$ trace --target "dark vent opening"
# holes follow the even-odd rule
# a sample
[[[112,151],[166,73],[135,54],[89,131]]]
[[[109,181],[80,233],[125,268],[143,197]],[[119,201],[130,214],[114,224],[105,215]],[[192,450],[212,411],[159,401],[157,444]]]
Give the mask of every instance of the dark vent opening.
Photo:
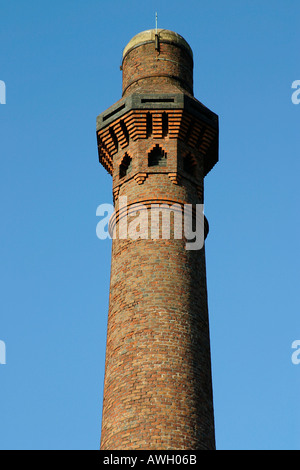
[[[128,154],[125,154],[125,155],[121,163],[119,173],[120,178],[122,178],[128,175],[132,168],[132,160]]]
[[[120,124],[123,132],[126,139],[127,145],[129,142],[129,133],[127,129],[127,127],[124,121],[122,120],[120,120]]]
[[[149,138],[152,134],[153,129],[152,122],[152,117],[151,113],[147,113],[146,120],[146,128],[147,138]]]
[[[110,134],[115,146],[115,147],[118,152],[118,140],[114,131],[112,127],[110,127],[109,130]]]
[[[158,146],[160,145],[156,145],[149,154],[148,157],[148,165],[149,167],[156,166],[166,166],[167,162],[166,163],[167,157],[167,156],[165,152]]]
[[[103,121],[105,121],[111,117],[112,116],[116,114],[120,111],[125,108],[125,104],[124,104],[120,106],[113,111],[104,116],[103,117]]]
[[[164,112],[162,114],[162,136],[165,137],[168,135],[168,114]]]
[[[166,99],[160,98],[142,98],[141,101],[141,103],[174,103],[174,98],[164,98]]]
[[[183,168],[185,172],[194,177],[196,177],[196,173],[197,165],[195,158],[190,154],[188,154],[183,160]]]

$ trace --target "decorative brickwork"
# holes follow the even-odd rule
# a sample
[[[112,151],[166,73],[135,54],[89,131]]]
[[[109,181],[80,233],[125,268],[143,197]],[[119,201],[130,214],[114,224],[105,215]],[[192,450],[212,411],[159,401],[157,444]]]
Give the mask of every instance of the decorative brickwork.
[[[168,175],[171,181],[175,184],[180,184],[181,179],[180,175],[176,172],[174,173],[168,173]]]
[[[134,177],[134,178],[138,184],[143,184],[143,183],[148,175],[146,174],[148,173],[137,173]]]
[[[203,203],[203,179],[218,160],[218,117],[193,97],[193,59],[190,47],[178,34],[165,30],[159,30],[158,40],[153,29],[134,38],[124,50],[123,65],[123,98],[97,118],[97,137],[100,162],[113,178],[113,191],[115,210],[110,222],[110,233],[115,235],[123,222],[135,223],[137,212],[148,218],[148,211],[155,209],[153,226],[157,229],[158,237],[149,236],[148,229],[140,225],[138,238],[118,237],[113,238],[102,424],[101,449],[119,450],[195,450],[215,448],[213,405],[206,279],[205,250],[187,251],[185,237],[175,238],[175,221],[182,216],[182,208],[187,207],[195,219],[197,204]],[[167,205],[172,207],[170,239],[159,237],[164,229],[164,209]],[[208,232],[208,222],[204,219],[205,237]],[[124,196],[128,202],[126,207],[121,205]]]
[[[151,139],[178,139],[184,142],[188,146],[196,149],[203,155],[207,155],[214,144],[218,135],[218,129],[206,123],[201,123],[199,117],[198,119],[183,110],[161,110],[157,112],[150,110],[148,111],[153,117],[152,123],[153,129]],[[99,159],[102,164],[111,175],[113,167],[113,160],[119,149],[125,149],[130,143],[141,139],[148,139],[147,132],[147,113],[139,110],[132,110],[121,119],[118,119],[109,126],[98,131],[98,139]],[[162,116],[164,113],[167,117],[168,123],[168,132],[164,133]],[[121,120],[123,123],[123,131],[120,125]],[[126,130],[127,139],[125,135],[124,128]]]

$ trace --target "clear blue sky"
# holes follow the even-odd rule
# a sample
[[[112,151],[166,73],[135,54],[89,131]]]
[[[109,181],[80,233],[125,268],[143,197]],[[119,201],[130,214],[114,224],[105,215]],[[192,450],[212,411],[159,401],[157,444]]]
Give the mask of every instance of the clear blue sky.
[[[176,31],[188,41],[194,52],[195,96],[220,116],[220,161],[205,180],[205,213],[211,225],[206,247],[217,449],[300,449],[299,410],[300,365],[292,365],[292,341],[300,339],[299,300],[299,247],[300,105],[291,104],[292,82],[300,79],[299,58],[299,1],[283,0],[147,1],[64,0],[49,2],[34,0],[0,0],[0,49],[1,55],[0,79],[6,82],[6,105],[0,105],[0,199],[1,215],[0,274],[0,339],[6,343],[7,365],[0,365],[0,445],[2,449],[98,449],[100,440],[102,398],[111,249],[110,241],[100,241],[96,236],[96,209],[99,204],[111,202],[111,178],[98,163],[95,128],[96,116],[121,97],[121,55],[126,43],[138,32],[154,27],[156,10],[160,27]]]

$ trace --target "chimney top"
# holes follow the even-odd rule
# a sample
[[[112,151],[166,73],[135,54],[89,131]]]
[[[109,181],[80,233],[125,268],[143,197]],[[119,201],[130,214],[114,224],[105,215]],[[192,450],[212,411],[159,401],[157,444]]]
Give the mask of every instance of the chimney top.
[[[155,36],[158,35],[160,42],[164,42],[176,45],[183,48],[187,50],[191,57],[193,58],[193,53],[191,48],[185,39],[177,33],[166,29],[151,29],[139,33],[132,38],[126,46],[123,51],[123,60],[128,52],[134,48],[147,43],[155,42]]]

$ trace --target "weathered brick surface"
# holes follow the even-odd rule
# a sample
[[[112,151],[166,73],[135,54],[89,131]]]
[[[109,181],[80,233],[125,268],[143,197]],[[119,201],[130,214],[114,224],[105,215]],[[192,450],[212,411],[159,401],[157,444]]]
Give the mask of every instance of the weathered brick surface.
[[[142,230],[138,239],[113,239],[105,372],[101,449],[148,449],[191,450],[215,448],[209,329],[206,282],[205,249],[190,251],[186,249],[186,239],[174,239],[172,227],[170,240],[145,238]],[[163,129],[163,120],[157,111],[151,132],[135,117],[130,123],[129,133],[123,131],[125,126],[113,124],[118,134],[117,138],[121,143],[114,151],[109,164],[104,158],[103,163],[113,176],[113,191],[117,216],[115,220],[117,229],[124,214],[119,209],[120,197],[126,195],[129,205],[141,200],[149,209],[153,203],[199,204],[203,202],[203,185],[204,169],[203,156],[199,148],[199,134],[196,128],[194,137],[190,127],[189,138],[175,138],[170,127]],[[178,87],[186,92],[192,90],[192,58],[185,50],[171,44],[161,44],[160,57],[168,60],[157,61],[157,52],[152,44],[146,44],[128,51],[123,63],[124,92],[171,92]],[[162,148],[167,157],[163,165],[148,166],[148,155],[157,144]],[[184,167],[184,159],[190,153],[193,174],[187,172],[190,167]],[[111,145],[107,134],[106,147],[102,146],[100,150],[105,153],[107,146]],[[127,173],[125,164],[129,160],[130,166]],[[129,223],[135,218],[131,214],[128,218]]]
[[[135,92],[161,93],[166,92],[175,92],[181,90],[193,94],[193,60],[187,51],[180,47],[169,44],[161,43],[159,51],[155,51],[153,43],[148,43],[134,49],[125,56],[123,62],[123,96]]]

